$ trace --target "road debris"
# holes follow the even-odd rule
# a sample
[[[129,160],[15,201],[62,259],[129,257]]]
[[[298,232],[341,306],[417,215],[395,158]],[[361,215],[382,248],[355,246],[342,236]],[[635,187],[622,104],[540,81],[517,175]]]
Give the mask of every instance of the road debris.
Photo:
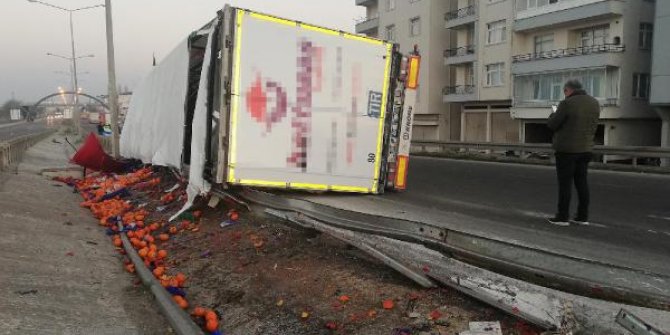
[[[189,313],[194,322],[207,332],[216,335],[226,328],[226,334],[276,334],[311,335],[346,334],[350,335],[387,334],[393,331],[408,334],[462,331],[473,317],[498,316],[497,312],[473,302],[454,292],[446,294],[444,289],[425,289],[417,286],[357,249],[348,247],[343,241],[324,235],[309,235],[284,226],[271,219],[258,217],[249,212],[240,213],[236,202],[219,202],[212,208],[210,198],[204,198],[173,221],[168,220],[185,204],[185,185],[167,169],[138,165],[126,174],[91,174],[83,180],[65,179],[61,181],[74,187],[83,198],[81,206],[89,208],[123,258],[123,266],[127,272],[134,275],[138,271],[125,255],[120,236],[125,235],[149,271],[172,298],[175,304]],[[507,323],[508,334],[520,335],[513,326],[516,320],[501,316]]]

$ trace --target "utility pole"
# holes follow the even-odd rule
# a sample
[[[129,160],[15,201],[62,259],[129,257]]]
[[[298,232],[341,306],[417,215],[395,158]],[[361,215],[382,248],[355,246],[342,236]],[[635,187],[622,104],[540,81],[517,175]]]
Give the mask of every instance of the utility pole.
[[[119,138],[118,115],[118,94],[116,84],[114,48],[113,33],[112,10],[111,0],[105,0],[106,16],[107,53],[108,73],[108,81],[109,99],[108,103],[110,108],[111,117],[112,139],[112,149],[113,157],[118,159],[120,157]]]
[[[79,90],[77,74],[77,62],[75,50],[74,34],[73,25],[73,11],[69,11],[69,19],[71,38],[71,42],[72,60],[74,83],[73,92],[78,93]],[[74,94],[73,102],[74,108],[73,115],[73,119],[75,124],[76,134],[81,135],[82,131],[81,126],[81,121],[80,112],[78,104],[78,94]]]

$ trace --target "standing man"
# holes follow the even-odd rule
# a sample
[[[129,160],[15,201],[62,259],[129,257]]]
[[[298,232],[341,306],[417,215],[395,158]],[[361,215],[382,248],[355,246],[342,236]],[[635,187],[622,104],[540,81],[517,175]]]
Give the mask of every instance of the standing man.
[[[571,222],[579,224],[588,224],[589,214],[589,190],[587,178],[588,165],[592,158],[592,152],[600,111],[600,106],[597,100],[589,95],[584,91],[581,83],[576,80],[568,80],[564,86],[565,99],[561,101],[555,112],[550,115],[547,126],[554,131],[553,140],[553,147],[555,151],[556,167],[558,182],[558,210],[556,216],[548,220],[550,223],[561,226],[569,226]],[[577,213],[573,220],[569,220],[572,185],[573,181],[577,190],[579,201]]]

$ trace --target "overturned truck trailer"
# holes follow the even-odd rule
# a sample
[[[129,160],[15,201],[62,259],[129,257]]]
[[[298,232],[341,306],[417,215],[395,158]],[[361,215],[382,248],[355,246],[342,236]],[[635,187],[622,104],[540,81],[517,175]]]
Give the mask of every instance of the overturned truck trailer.
[[[242,9],[226,6],[214,20],[192,34],[158,64],[135,91],[121,137],[121,152],[123,156],[138,158],[147,163],[177,167],[189,172],[189,191],[194,195],[207,192],[212,184],[320,191],[374,193],[405,189],[420,59],[416,50],[407,55],[400,54],[396,44]]]

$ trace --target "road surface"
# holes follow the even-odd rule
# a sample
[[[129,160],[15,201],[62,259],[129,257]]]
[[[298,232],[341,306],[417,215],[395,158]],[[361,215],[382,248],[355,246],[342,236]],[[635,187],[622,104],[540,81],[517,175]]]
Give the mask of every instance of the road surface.
[[[29,123],[24,122],[13,124],[9,124],[0,126],[0,142],[2,142],[10,140],[20,136],[40,133],[46,129],[46,124],[43,120]]]
[[[659,255],[670,255],[670,176],[590,170],[591,199],[591,226],[555,227],[543,220],[554,215],[557,196],[557,185],[554,167],[415,157],[411,159],[407,192],[384,195],[389,199],[402,204],[408,204],[443,212],[454,212],[497,222],[514,227],[533,229],[537,231],[611,243],[637,250],[643,250]],[[572,211],[576,211],[576,194],[574,191]]]

